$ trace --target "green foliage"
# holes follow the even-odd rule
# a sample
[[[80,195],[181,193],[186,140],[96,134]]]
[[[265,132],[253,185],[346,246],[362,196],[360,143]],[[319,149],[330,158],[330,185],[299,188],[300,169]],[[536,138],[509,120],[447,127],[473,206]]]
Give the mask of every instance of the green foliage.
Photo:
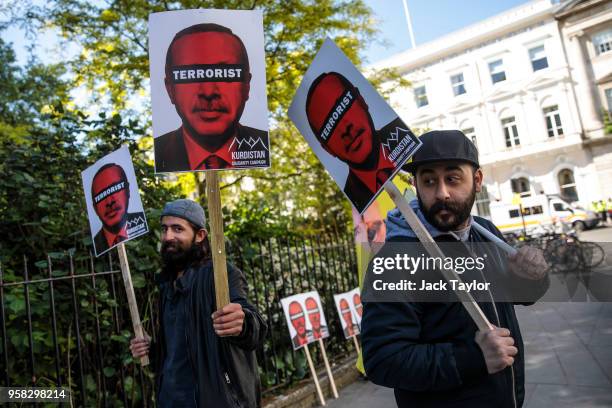
[[[129,145],[151,233],[127,244],[144,329],[153,334],[156,320],[154,274],[159,271],[159,215],[164,202],[194,193],[202,203],[203,179],[190,174],[173,177],[155,177],[152,165],[148,79],[147,19],[151,12],[193,8],[261,9],[264,13],[267,87],[271,117],[272,169],[224,172],[222,187],[227,241],[252,240],[238,248],[249,262],[260,263],[259,247],[252,241],[261,238],[289,239],[323,232],[342,233],[351,230],[350,206],[285,114],[304,73],[326,36],[333,38],[355,64],[361,64],[359,52],[375,35],[376,23],[363,0],[297,0],[125,1],[51,0],[46,2],[24,1],[12,8],[11,22],[24,28],[35,37],[46,29],[56,30],[63,39],[62,49],[77,48],[79,53],[57,65],[45,65],[31,57],[27,70],[16,65],[13,50],[0,39],[0,191],[0,260],[4,282],[21,281],[26,267],[30,278],[60,277],[110,269],[107,256],[92,261],[85,255],[92,247],[79,173],[104,155],[124,145]],[[85,393],[89,402],[104,396],[109,406],[123,406],[123,394],[134,404],[142,403],[137,369],[128,351],[129,321],[120,279],[107,277],[92,279],[80,277],[72,293],[71,278],[56,282],[55,292],[58,348],[64,382],[77,391],[80,382],[73,301],[77,299]],[[56,346],[53,342],[49,286],[46,282],[29,285],[36,372],[54,373],[40,379],[30,377],[27,307],[22,286],[5,287],[3,300],[6,308],[9,346],[11,379],[14,384],[54,384]],[[277,276],[268,292],[269,270],[253,266],[254,296],[259,304],[278,304],[280,297],[289,294],[284,284],[291,271],[284,270],[281,256],[270,261]],[[285,351],[269,364],[287,368],[290,378],[280,378],[277,374],[261,373],[264,386],[299,380],[308,374],[302,353],[291,353],[285,333],[277,330],[273,342],[286,345]],[[385,71],[371,74],[376,87],[389,78],[401,86],[407,85],[395,72]],[[70,92],[79,87],[91,96],[82,107],[71,98]],[[279,308],[270,313],[270,325],[284,325]],[[319,274],[328,273],[328,258],[316,259]],[[149,388],[152,383],[151,372],[143,372]],[[329,295],[339,288],[325,287]],[[134,100],[141,108],[129,108]]]
[[[375,37],[377,24],[363,0],[325,0],[315,1],[293,0],[223,0],[139,1],[91,2],[87,0],[53,0],[43,5],[33,2],[22,8],[29,17],[23,24],[31,28],[50,28],[58,31],[67,45],[77,45],[81,50],[77,57],[67,62],[73,74],[72,86],[85,86],[91,92],[93,104],[109,103],[109,109],[139,118],[150,117],[148,102],[138,111],[126,109],[131,97],[143,105],[142,96],[148,94],[146,79],[149,74],[147,39],[147,23],[149,13],[171,10],[201,8],[234,9],[258,9],[263,10],[268,101],[273,123],[271,134],[272,168],[265,170],[242,171],[225,178],[224,201],[232,213],[234,209],[242,207],[245,200],[259,202],[262,197],[270,203],[276,219],[288,218],[293,221],[284,225],[301,231],[348,230],[351,218],[350,209],[344,196],[323,168],[286,116],[286,112],[292,98],[316,52],[326,37],[331,37],[354,63],[361,65],[360,51]],[[372,73],[372,82],[378,87],[383,81],[391,81],[382,92],[407,84],[395,72],[387,69]],[[193,178],[188,175],[177,176],[186,196],[192,192]],[[245,194],[243,180],[249,178],[254,190]],[[201,181],[195,190],[205,191]],[[250,203],[243,208],[253,208],[254,204]],[[25,21],[15,17],[15,21]]]

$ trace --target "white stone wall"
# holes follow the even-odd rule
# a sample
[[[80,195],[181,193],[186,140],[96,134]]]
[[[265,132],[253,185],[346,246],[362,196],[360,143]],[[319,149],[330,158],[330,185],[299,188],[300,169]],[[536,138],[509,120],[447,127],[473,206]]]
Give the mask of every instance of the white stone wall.
[[[379,63],[377,67],[396,67],[412,84],[412,88],[399,90],[391,96],[391,102],[408,125],[417,129],[475,129],[481,162],[485,175],[485,184],[492,198],[508,202],[512,200],[511,179],[523,176],[529,178],[534,194],[543,189],[546,194],[559,193],[558,173],[564,168],[571,169],[574,173],[579,200],[584,205],[612,194],[612,149],[610,144],[593,149],[585,147],[583,136],[584,121],[593,129],[592,118],[584,118],[584,105],[593,104],[593,97],[584,103],[589,86],[575,86],[581,67],[575,68],[580,49],[569,47],[564,43],[566,32],[553,17],[554,6],[545,0],[538,0],[514,9]],[[560,137],[548,138],[543,108],[558,105],[564,135]],[[520,139],[520,146],[506,147],[501,120],[511,116],[515,117]],[[529,49],[544,44],[548,67],[534,72],[529,57]],[[488,65],[492,60],[503,59],[506,80],[493,84]],[[600,78],[610,74],[609,55],[593,59],[595,74]],[[467,94],[454,97],[450,76],[462,72]],[[426,86],[428,103],[425,107],[417,107],[413,90],[422,85]],[[583,48],[585,59],[590,54]]]

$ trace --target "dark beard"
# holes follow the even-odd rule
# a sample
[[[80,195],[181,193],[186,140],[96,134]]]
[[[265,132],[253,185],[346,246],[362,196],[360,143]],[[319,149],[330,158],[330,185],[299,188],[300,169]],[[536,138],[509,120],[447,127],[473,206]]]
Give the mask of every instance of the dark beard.
[[[190,266],[197,261],[201,259],[202,250],[200,245],[195,243],[195,236],[192,241],[191,246],[187,249],[180,248],[176,242],[166,242],[162,243],[161,253],[162,261],[162,275],[172,280],[176,279],[178,272],[186,270]],[[177,251],[167,251],[171,247],[176,247]]]
[[[473,205],[475,201],[476,191],[475,183],[474,182],[471,194],[468,200],[462,203],[454,202],[443,202],[439,201],[433,204],[429,209],[425,208],[417,189],[417,196],[420,207],[426,220],[438,230],[443,232],[454,231],[469,218]],[[450,224],[440,224],[435,217],[435,214],[441,210],[446,210],[450,212],[454,215],[455,221]]]

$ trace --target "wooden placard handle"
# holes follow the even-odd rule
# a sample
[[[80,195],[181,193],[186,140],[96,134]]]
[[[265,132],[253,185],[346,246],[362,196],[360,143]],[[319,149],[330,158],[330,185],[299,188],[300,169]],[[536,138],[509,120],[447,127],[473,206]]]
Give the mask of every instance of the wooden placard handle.
[[[134,332],[136,337],[144,338],[144,333],[141,322],[133,286],[131,276],[127,255],[124,243],[120,243],[117,247],[122,275],[127,297]],[[140,358],[140,362],[142,366],[146,366],[150,363],[147,355]]]
[[[357,353],[360,354],[361,352],[358,340],[357,339],[357,335],[353,335],[355,336],[352,336]]]
[[[308,344],[305,344],[303,348],[306,355],[307,360],[310,370],[312,376],[315,383],[315,385],[319,400],[322,406],[325,406],[326,404],[318,379],[318,377],[309,351]]]
[[[224,237],[223,220],[221,208],[220,192],[217,171],[208,171],[205,173],[206,179],[206,183],[209,219],[210,231],[209,231],[211,246],[214,275],[216,306],[218,311],[230,302],[228,280],[227,273],[227,266]]]
[[[391,180],[384,185],[385,190],[389,195],[414,232],[421,243],[425,244],[424,247],[431,257],[436,258],[445,258],[443,253],[410,206],[406,199]],[[463,290],[455,289],[455,293],[468,313],[475,323],[479,330],[492,330],[493,327],[484,314],[482,310],[469,292]],[[446,281],[455,280],[462,282],[461,278],[453,269],[447,268],[442,268],[441,273]]]
[[[318,340],[324,362],[329,379],[332,391],[334,398],[339,398],[335,382],[332,371],[331,370],[329,362],[324,345],[323,341],[320,337]]]

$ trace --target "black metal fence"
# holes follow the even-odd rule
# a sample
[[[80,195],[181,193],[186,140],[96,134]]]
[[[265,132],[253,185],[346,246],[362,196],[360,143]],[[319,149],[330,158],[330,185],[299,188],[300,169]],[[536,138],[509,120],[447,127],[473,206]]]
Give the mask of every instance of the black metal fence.
[[[113,255],[95,259],[90,254],[50,253],[46,260],[23,260],[23,270],[17,271],[0,265],[0,290],[1,380],[3,386],[62,386],[71,388],[76,406],[153,406],[153,372],[133,363],[128,347],[132,335],[130,318],[118,263]],[[353,350],[352,344],[344,339],[333,300],[333,294],[350,290],[357,286],[357,262],[352,236],[327,235],[305,238],[267,239],[229,244],[230,261],[245,272],[249,285],[249,298],[268,322],[269,332],[264,346],[257,351],[260,374],[265,396],[280,392],[285,387],[305,377],[308,371],[303,352],[293,352],[280,301],[285,296],[312,290],[319,290],[331,336],[325,343],[330,360],[340,359]],[[154,337],[157,320],[157,291],[154,285],[155,262],[131,264],[144,329]],[[312,349],[317,364],[323,364],[316,347]]]

